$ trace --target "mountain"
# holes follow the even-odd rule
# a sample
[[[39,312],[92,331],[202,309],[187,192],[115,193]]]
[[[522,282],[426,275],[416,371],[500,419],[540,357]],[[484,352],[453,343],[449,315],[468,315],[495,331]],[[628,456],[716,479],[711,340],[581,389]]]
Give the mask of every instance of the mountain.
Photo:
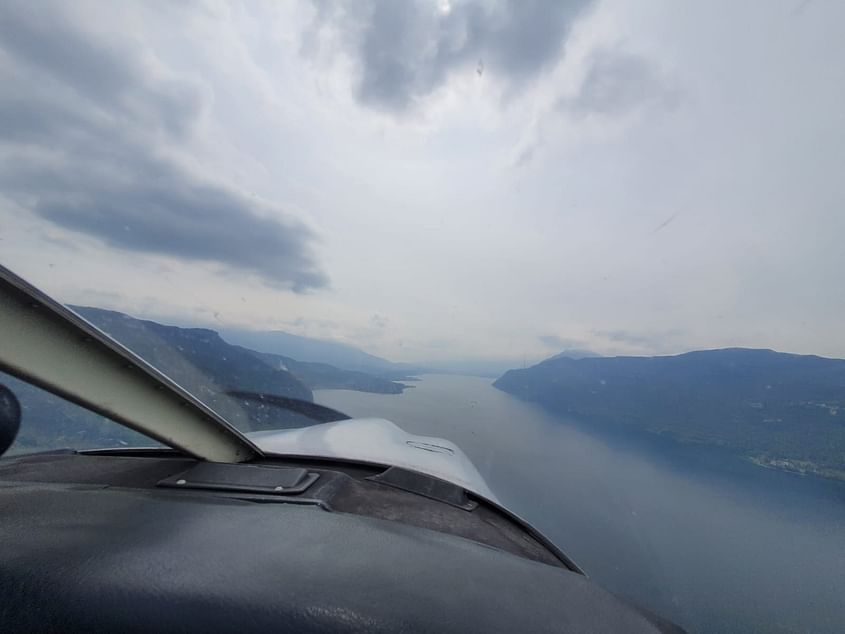
[[[516,365],[522,365],[522,361],[517,361],[513,359],[465,359],[461,360],[436,360],[425,363],[431,373],[474,376],[488,378],[495,378]]]
[[[393,394],[401,392],[404,386],[379,377],[337,369],[330,365],[300,362],[288,357],[264,354],[225,342],[216,331],[203,328],[185,328],[160,324],[156,322],[136,319],[122,313],[90,307],[72,306],[75,311],[201,399],[239,427],[254,429],[307,424],[300,416],[277,408],[270,412],[266,405],[225,396],[226,391],[250,392],[273,395],[312,402],[312,389],[328,388],[351,389]]]
[[[671,437],[681,442],[703,443],[732,449],[760,465],[845,479],[845,360],[781,353],[769,350],[735,348],[692,352],[675,356],[651,357],[596,357],[576,359],[558,356],[526,369],[508,371],[493,384],[498,389],[539,404],[554,413],[587,422]]]
[[[400,394],[409,386],[378,376],[358,371],[343,370],[328,364],[313,362],[304,362],[280,355],[250,351],[272,367],[287,371],[312,389],[340,389],[385,394]]]
[[[365,352],[355,347],[337,342],[294,335],[283,331],[258,331],[239,329],[224,329],[219,332],[223,338],[230,343],[258,351],[295,359],[304,362],[313,362],[331,365],[339,369],[369,373],[397,380],[401,380],[418,372],[421,368],[409,364],[395,363]]]
[[[500,358],[496,359],[466,359],[431,361],[425,363],[430,373],[455,374],[492,378],[497,378],[508,370],[517,366],[526,367],[526,363],[533,365],[538,362],[533,359],[529,361],[527,359]],[[579,358],[599,355],[586,350],[574,349],[563,351],[554,357],[564,357]]]
[[[290,424],[300,419],[280,410],[272,413],[274,420],[269,420],[267,409],[256,402],[236,400],[224,395],[230,391],[252,392],[275,395],[306,401],[313,401],[312,391],[290,372],[272,367],[249,351],[227,343],[213,330],[202,328],[186,328],[164,325],[151,321],[139,320],[118,312],[90,307],[73,306],[72,309],[188,390],[240,428],[253,429],[272,427],[278,422]]]

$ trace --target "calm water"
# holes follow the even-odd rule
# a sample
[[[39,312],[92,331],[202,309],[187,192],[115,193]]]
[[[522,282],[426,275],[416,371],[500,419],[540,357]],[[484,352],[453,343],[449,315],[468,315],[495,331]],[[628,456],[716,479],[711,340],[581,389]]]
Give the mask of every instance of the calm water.
[[[316,401],[355,416],[378,416],[390,419],[411,433],[444,437],[458,444],[471,458],[501,501],[550,537],[604,587],[627,596],[679,622],[693,632],[845,632],[845,485],[763,469],[712,451],[669,444],[658,445],[588,432],[585,426],[557,419],[492,387],[488,379],[429,374],[402,395],[380,395],[327,389],[315,393]]]

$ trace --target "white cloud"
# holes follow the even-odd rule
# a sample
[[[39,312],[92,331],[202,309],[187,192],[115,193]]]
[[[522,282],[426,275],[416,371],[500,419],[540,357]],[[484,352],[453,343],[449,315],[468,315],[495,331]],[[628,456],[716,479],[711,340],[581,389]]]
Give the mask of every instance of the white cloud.
[[[789,7],[763,2],[687,5],[621,2],[568,5],[545,26],[527,11],[523,30],[507,31],[501,17],[523,6],[452,2],[446,12],[433,2],[413,4],[415,20],[384,28],[372,3],[326,7],[321,15],[310,4],[216,3],[194,5],[70,4],[91,45],[114,47],[83,74],[68,55],[45,66],[44,55],[34,36],[21,45],[3,38],[0,65],[19,90],[3,95],[2,260],[72,302],[99,301],[125,311],[187,316],[210,324],[273,327],[337,338],[398,359],[543,356],[553,341],[568,341],[603,352],[667,352],[726,345],[750,345],[845,356],[841,327],[845,183],[841,181],[845,46],[836,31],[844,10],[834,3],[813,5],[795,16]],[[218,204],[225,219],[199,231],[191,217]],[[134,233],[118,232],[132,210],[143,210]],[[525,42],[531,27],[544,27],[534,49]],[[317,288],[299,296],[278,287]],[[68,203],[58,208],[38,203],[50,198]],[[117,212],[96,211],[104,200]],[[276,288],[265,281],[281,271]]]

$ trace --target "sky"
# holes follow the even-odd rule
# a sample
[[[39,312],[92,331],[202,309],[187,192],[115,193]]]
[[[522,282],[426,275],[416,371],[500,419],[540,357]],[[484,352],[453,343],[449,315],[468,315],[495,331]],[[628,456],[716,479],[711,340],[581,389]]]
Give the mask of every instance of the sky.
[[[697,2],[604,0],[245,1],[33,2],[6,0],[0,9],[0,262],[64,302],[98,306],[183,324],[276,330],[346,342],[393,360],[540,359],[572,347],[607,354],[670,354],[695,349],[743,345],[845,358],[845,39],[841,35],[845,4],[834,0],[766,0]]]

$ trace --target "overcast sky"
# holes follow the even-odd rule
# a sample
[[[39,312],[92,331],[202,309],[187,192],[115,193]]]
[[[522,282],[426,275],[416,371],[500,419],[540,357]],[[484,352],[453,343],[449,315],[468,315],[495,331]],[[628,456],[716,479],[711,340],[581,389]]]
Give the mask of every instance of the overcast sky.
[[[541,358],[573,346],[603,353],[663,353],[736,345],[845,357],[845,4],[837,0],[777,0],[696,2],[615,0],[351,2],[6,2],[0,9],[0,261],[65,302],[103,306],[138,315],[220,327],[246,326],[337,339],[395,360]]]

